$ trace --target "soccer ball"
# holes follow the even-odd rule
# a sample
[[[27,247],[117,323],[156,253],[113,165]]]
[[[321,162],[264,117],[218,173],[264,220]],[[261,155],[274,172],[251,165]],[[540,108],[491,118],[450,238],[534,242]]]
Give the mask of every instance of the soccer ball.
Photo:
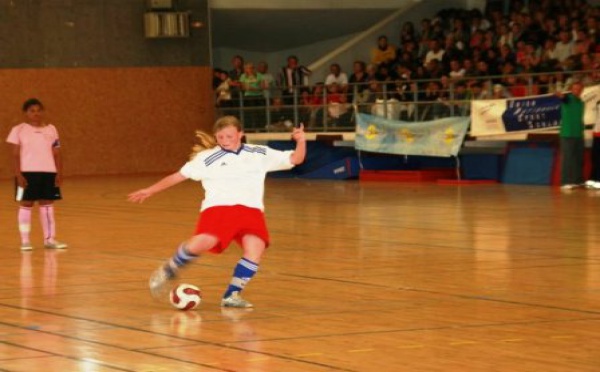
[[[189,284],[180,284],[171,290],[169,298],[172,305],[178,309],[183,310],[190,310],[196,308],[201,302],[201,292],[199,288],[193,285]]]

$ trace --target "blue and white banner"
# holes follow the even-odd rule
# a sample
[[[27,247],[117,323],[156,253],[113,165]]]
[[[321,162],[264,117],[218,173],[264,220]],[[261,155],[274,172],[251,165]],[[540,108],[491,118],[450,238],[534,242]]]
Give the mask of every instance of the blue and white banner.
[[[523,98],[492,100],[475,100],[471,102],[471,136],[500,135],[510,133],[527,132],[558,128],[561,121],[561,100],[554,95],[542,95]],[[600,98],[600,85],[585,87],[581,98],[585,103],[584,124],[594,124],[596,115],[594,109],[596,103]]]
[[[469,125],[469,118],[459,117],[453,117],[424,122],[408,122],[398,121],[361,113],[357,113],[357,122],[355,140],[355,147],[360,150],[375,152],[395,154],[445,157],[456,156],[462,144]]]

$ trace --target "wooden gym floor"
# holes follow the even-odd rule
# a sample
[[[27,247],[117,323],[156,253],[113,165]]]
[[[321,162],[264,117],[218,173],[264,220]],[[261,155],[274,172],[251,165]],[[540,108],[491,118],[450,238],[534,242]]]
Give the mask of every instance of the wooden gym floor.
[[[489,185],[479,186],[442,186],[431,184],[360,183],[356,181],[269,180],[267,184],[267,216],[273,242],[256,278],[250,283],[244,295],[257,306],[253,311],[221,309],[218,302],[240,252],[236,246],[220,256],[205,256],[183,273],[181,281],[201,286],[204,301],[198,311],[182,312],[149,298],[146,278],[194,228],[201,191],[198,184],[189,181],[138,206],[125,202],[126,193],[155,181],[157,177],[71,178],[63,188],[65,198],[57,208],[59,238],[71,245],[65,252],[41,249],[40,226],[34,213],[33,240],[36,247],[32,253],[20,253],[15,219],[17,206],[10,199],[12,182],[2,181],[0,240],[2,255],[0,291],[0,371],[241,371],[245,372],[402,371],[600,371],[600,192],[579,190],[566,194],[549,187]]]

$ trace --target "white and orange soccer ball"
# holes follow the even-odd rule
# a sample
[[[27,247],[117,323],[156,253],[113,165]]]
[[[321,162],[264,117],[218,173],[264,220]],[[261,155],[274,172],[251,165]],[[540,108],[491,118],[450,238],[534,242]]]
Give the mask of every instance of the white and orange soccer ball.
[[[201,290],[196,286],[189,284],[180,284],[171,290],[169,298],[172,305],[178,309],[183,310],[188,310],[195,309],[201,302],[202,298],[201,294]]]

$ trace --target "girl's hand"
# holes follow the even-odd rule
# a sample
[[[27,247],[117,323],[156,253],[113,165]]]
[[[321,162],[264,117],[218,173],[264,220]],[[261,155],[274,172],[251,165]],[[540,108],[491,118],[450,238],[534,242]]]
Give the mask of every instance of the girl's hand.
[[[62,178],[61,174],[57,173],[55,179],[55,187],[60,187],[62,184]]]
[[[292,134],[292,139],[296,141],[297,142],[306,140],[305,138],[304,125],[301,123],[299,127],[294,127]]]
[[[136,203],[141,203],[143,202],[153,194],[146,189],[140,189],[129,194],[128,197],[128,201]]]

